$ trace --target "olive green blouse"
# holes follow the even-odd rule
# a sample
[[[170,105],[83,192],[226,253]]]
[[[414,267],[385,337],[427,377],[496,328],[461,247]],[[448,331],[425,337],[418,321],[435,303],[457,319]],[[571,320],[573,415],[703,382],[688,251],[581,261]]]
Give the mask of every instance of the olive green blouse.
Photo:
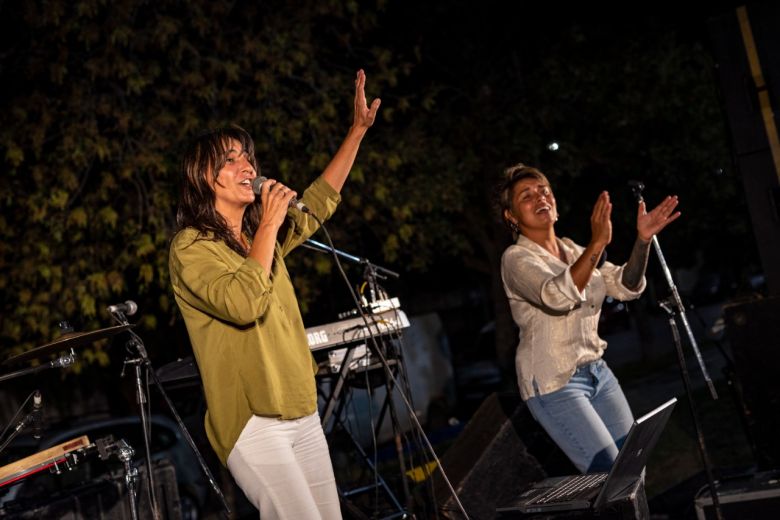
[[[318,409],[314,373],[316,367],[310,352],[294,289],[283,259],[292,250],[319,229],[315,219],[293,208],[287,214],[291,222],[285,235],[276,243],[272,268],[270,274],[254,259],[241,256],[229,248],[224,242],[201,236],[197,230],[190,228],[182,230],[173,237],[169,259],[170,277],[176,301],[183,316],[202,379],[207,403],[205,427],[211,445],[224,465],[242,430],[252,415],[292,419],[310,415]],[[332,215],[340,200],[340,195],[320,177],[303,193],[302,202],[323,221]]]

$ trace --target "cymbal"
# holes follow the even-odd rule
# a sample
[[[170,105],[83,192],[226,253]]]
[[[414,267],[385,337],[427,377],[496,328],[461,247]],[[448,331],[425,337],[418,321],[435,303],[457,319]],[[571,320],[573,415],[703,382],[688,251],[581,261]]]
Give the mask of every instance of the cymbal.
[[[12,364],[37,358],[45,358],[51,354],[56,353],[76,347],[90,344],[98,340],[106,338],[128,329],[134,325],[128,324],[124,324],[86,332],[75,332],[67,333],[53,341],[49,343],[29,350],[21,354],[6,359],[2,364]]]

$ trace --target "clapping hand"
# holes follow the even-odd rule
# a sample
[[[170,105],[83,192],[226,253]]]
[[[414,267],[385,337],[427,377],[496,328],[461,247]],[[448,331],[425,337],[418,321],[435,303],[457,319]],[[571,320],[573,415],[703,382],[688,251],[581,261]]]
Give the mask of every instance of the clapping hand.
[[[603,191],[599,196],[596,202],[591,216],[592,242],[599,245],[603,248],[611,242],[612,234],[611,212],[612,208],[608,192]]]
[[[651,211],[647,213],[645,202],[641,201],[639,202],[637,218],[637,229],[639,238],[648,243],[653,237],[682,214],[678,211],[674,211],[679,202],[677,196],[667,196],[660,204]]]

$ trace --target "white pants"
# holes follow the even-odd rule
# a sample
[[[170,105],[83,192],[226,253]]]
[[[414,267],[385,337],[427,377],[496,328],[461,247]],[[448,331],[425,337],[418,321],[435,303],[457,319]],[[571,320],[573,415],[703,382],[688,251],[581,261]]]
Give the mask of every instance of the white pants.
[[[255,416],[251,417],[227,459],[227,466],[237,483],[249,500],[260,512],[261,520],[324,520],[341,519],[340,505],[327,444],[318,415],[315,413],[307,417],[293,420],[284,420]]]

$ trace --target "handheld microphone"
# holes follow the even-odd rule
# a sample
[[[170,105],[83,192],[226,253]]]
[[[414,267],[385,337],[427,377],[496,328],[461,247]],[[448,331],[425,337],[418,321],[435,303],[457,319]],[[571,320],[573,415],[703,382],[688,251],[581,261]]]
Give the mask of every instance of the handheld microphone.
[[[33,409],[32,413],[33,421],[33,436],[36,440],[41,438],[42,422],[42,413],[43,407],[42,396],[39,390],[36,390],[33,397]]]
[[[137,304],[133,300],[128,300],[123,303],[111,305],[107,306],[107,311],[112,314],[121,312],[127,316],[131,316],[137,312],[138,308]]]
[[[255,178],[252,182],[252,188],[253,192],[257,195],[261,195],[261,187],[264,182],[269,179],[263,176],[260,176]],[[301,211],[305,213],[309,213],[309,209],[301,202],[297,200],[294,196],[289,203],[289,207],[294,207]]]

